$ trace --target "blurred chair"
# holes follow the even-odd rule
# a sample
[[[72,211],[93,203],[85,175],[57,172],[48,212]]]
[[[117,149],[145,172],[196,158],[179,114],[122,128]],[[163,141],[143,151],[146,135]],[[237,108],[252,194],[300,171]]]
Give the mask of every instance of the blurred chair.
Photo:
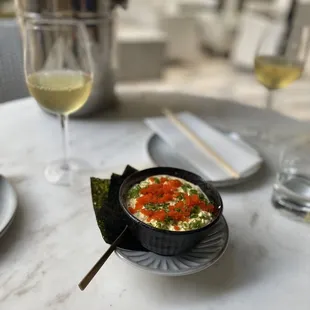
[[[285,29],[285,22],[280,20],[281,21],[270,21],[270,19],[264,16],[250,12],[246,12],[242,14],[242,15],[238,30],[235,38],[230,56],[233,66],[240,69],[244,70],[249,71],[253,70],[254,66],[254,60],[257,48],[259,44],[262,37],[266,31],[271,31],[270,42],[268,48],[272,49],[279,45],[283,36]]]
[[[232,23],[232,19],[226,19],[224,15],[220,15],[216,12],[211,12],[207,13],[202,13],[197,15],[198,28],[201,42],[202,46],[207,49],[218,55],[227,55],[231,49],[234,40],[235,30],[236,26]]]
[[[25,81],[23,68],[22,45],[21,37],[18,24],[15,20],[0,20],[0,43],[1,41],[0,50],[0,103],[29,96],[29,93]]]
[[[221,8],[220,12],[212,11],[208,12],[204,12],[197,14],[197,18],[199,27],[199,31],[201,38],[202,46],[207,49],[210,50],[218,55],[227,55],[231,49],[235,34],[235,30],[237,25],[239,21],[239,11],[238,13],[239,0],[227,0],[225,1],[221,1]]]
[[[266,16],[270,17],[274,19],[286,19],[288,16],[293,0],[274,0],[272,1],[265,2],[259,1],[247,1],[244,5],[244,10],[262,14]]]
[[[192,63],[200,62],[203,56],[201,49],[201,28],[200,21],[196,19],[199,15],[204,13],[208,15],[210,13],[216,14],[216,0],[179,0],[177,1],[166,1],[158,15],[159,27],[166,35],[167,43],[167,55],[168,61],[178,61]]]
[[[292,41],[288,43],[288,44],[292,46],[291,42],[293,42],[297,40],[299,36],[300,29],[304,27],[310,27],[310,18],[309,20],[310,12],[310,0],[298,0],[296,4],[295,13],[293,17],[293,19],[291,23],[291,35],[290,40]],[[310,76],[310,57],[308,56],[308,58],[306,62],[304,72],[304,76],[305,76],[309,78]],[[310,54],[310,38],[308,37],[307,36],[306,46],[307,52],[308,50],[308,55]]]
[[[177,4],[178,8],[179,11],[181,15],[190,15],[192,16],[202,12],[215,11],[216,11],[217,5],[218,0],[179,0]]]
[[[194,63],[200,61],[202,57],[201,46],[201,40],[198,31],[198,26],[196,17],[176,14],[162,15],[159,20],[160,29],[166,36],[167,42],[166,51],[167,61],[179,61],[183,62]]]
[[[118,31],[117,35],[118,55],[117,80],[121,82],[128,81],[136,81],[161,79],[166,58],[166,37],[164,33],[158,30],[142,29],[138,27],[124,27]]]

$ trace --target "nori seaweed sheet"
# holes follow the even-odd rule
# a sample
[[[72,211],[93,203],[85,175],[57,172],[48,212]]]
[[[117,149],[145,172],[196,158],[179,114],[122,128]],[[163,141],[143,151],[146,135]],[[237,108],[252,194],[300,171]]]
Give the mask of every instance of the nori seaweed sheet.
[[[111,240],[113,237],[112,232],[106,227],[105,223],[104,218],[108,218],[113,217],[113,213],[111,209],[103,208],[103,201],[107,201],[110,184],[110,179],[101,179],[91,177],[91,192],[93,204],[93,208],[96,216],[97,223],[104,240]]]
[[[126,178],[137,170],[130,166],[127,166],[122,175],[112,174],[111,179],[107,179],[91,178],[91,190],[93,203],[93,207],[95,212],[97,223],[105,243],[112,244],[129,222],[127,217],[124,213],[118,199],[119,191],[121,185]],[[119,247],[125,249],[146,251],[141,245],[139,241],[132,235],[129,229],[128,229]]]

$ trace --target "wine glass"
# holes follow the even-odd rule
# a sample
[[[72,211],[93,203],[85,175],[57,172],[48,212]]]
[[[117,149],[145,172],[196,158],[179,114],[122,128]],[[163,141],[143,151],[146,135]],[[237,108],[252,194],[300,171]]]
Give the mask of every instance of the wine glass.
[[[309,32],[309,27],[301,27],[298,29],[294,29],[282,40],[281,44],[277,44],[277,37],[274,32],[275,28],[273,25],[267,28],[263,34],[257,48],[254,63],[256,80],[260,83],[267,89],[266,108],[268,109],[272,109],[273,103],[273,99],[275,91],[287,87],[301,77],[303,72],[305,62],[308,54]],[[271,141],[272,140],[270,134],[266,135],[261,134],[261,139]]]
[[[69,115],[83,107],[87,100],[91,92],[93,79],[93,68],[90,47],[90,42],[86,28],[81,22],[73,20],[63,20],[42,19],[27,21],[24,28],[24,68],[27,85],[30,93],[42,108],[48,112],[59,115],[62,133],[64,155],[62,159],[54,161],[47,166],[45,170],[45,176],[48,181],[55,184],[65,185],[69,185],[71,181],[72,171],[79,170],[83,162],[76,159],[69,158],[68,153],[68,119]]]

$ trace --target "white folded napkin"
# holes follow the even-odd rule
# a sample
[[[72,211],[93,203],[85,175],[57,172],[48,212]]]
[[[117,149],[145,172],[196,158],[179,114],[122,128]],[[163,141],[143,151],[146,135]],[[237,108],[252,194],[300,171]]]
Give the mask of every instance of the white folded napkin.
[[[237,142],[210,126],[199,118],[188,112],[182,112],[177,115],[180,120],[190,128],[193,132],[214,149],[215,152],[219,155],[229,164],[242,176],[246,176],[262,162],[262,158],[248,146],[240,141]],[[149,127],[177,152],[179,156],[186,160],[194,167],[201,172],[203,176],[213,181],[223,181],[232,178],[227,173],[214,159],[203,152],[191,141],[173,124],[165,117],[158,117],[154,118],[149,118],[145,119],[145,124]]]

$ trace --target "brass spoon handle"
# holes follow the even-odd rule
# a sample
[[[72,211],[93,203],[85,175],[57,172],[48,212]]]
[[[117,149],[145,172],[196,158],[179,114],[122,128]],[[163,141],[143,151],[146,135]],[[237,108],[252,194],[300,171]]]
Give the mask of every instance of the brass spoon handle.
[[[120,243],[128,228],[128,226],[126,226],[119,236],[117,238],[111,245],[109,248],[97,262],[82,280],[79,284],[79,288],[83,291],[88,285],[103,265],[116,248]]]

